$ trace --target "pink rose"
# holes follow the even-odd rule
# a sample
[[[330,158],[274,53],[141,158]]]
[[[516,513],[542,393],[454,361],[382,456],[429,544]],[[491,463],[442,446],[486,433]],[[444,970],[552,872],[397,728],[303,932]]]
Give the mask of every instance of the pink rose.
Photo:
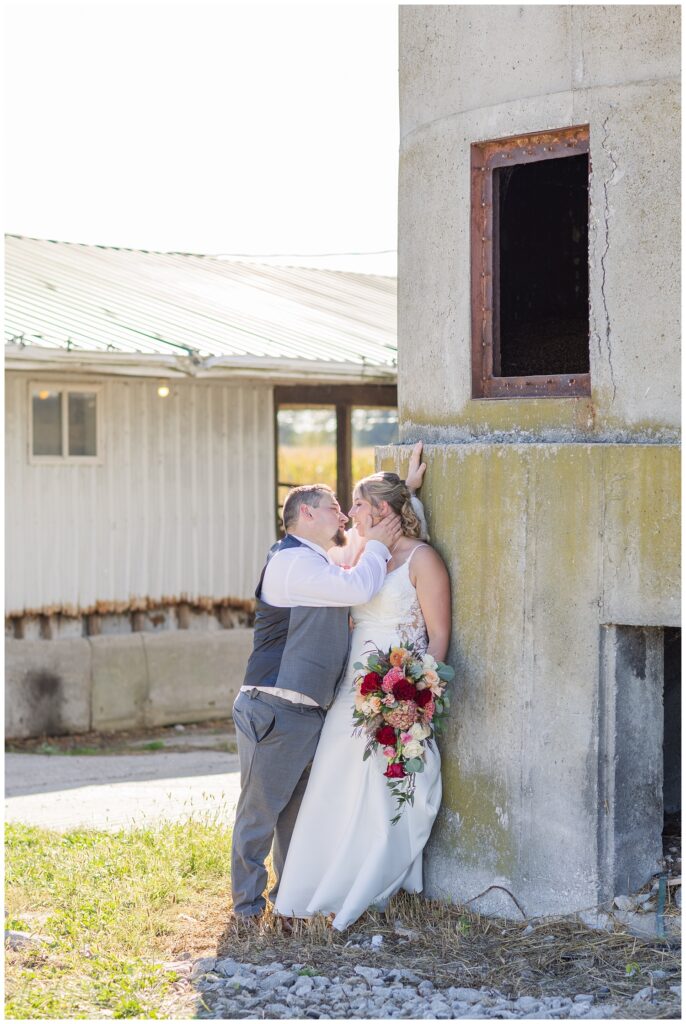
[[[396,753],[396,747],[388,746],[383,749],[384,756],[388,759],[392,759]]]
[[[414,738],[411,733],[407,732],[403,732],[401,735],[401,740],[403,744],[409,743]]]
[[[394,667],[383,677],[382,690],[388,694],[392,692],[394,684],[405,678],[404,674],[401,668],[397,667]]]
[[[395,696],[391,692],[383,699],[382,704],[388,707],[392,707],[396,702]]]

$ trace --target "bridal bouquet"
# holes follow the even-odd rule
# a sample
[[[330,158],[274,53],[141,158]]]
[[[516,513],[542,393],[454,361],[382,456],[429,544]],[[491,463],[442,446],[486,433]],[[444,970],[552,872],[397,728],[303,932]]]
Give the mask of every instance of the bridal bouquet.
[[[426,746],[441,729],[449,707],[446,685],[454,676],[454,669],[429,655],[416,653],[413,644],[392,647],[386,652],[374,646],[365,664],[356,661],[353,667],[360,673],[354,678],[355,702],[353,714],[355,734],[367,737],[363,760],[367,759],[380,745],[387,763],[384,775],[397,804],[397,814],[390,823],[398,823],[405,805],[414,801],[416,774],[424,770]]]

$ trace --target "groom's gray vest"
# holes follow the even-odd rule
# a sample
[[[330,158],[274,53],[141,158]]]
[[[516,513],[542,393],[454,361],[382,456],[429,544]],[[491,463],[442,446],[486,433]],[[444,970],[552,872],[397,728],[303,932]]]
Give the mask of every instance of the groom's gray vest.
[[[350,642],[348,607],[304,607],[282,608],[269,605],[261,599],[264,574],[271,558],[278,552],[303,545],[295,536],[289,534],[271,548],[255,592],[256,608],[254,631],[254,647],[247,666],[244,686],[278,686],[305,694],[326,710],[333,701],[337,685],[345,670]]]

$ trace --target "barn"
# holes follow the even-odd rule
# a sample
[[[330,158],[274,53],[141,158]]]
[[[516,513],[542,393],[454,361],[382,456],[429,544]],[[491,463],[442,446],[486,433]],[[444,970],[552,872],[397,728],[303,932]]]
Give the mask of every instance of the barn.
[[[336,485],[341,496],[350,493],[353,440],[350,421],[356,410],[396,406],[396,285],[395,278],[237,262],[208,256],[146,252],[8,236],[6,240],[6,552],[7,734],[13,736],[189,721],[228,714],[250,645],[253,589],[266,552],[277,536],[280,489],[278,475],[278,413],[285,408],[330,408],[336,424]]]

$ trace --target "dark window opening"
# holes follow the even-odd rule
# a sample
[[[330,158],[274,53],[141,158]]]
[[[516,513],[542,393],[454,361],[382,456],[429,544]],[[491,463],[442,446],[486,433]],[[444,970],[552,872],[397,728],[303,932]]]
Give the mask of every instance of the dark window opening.
[[[680,876],[681,872],[681,631],[677,628],[664,628],[664,684],[663,789],[664,817],[663,848],[665,867],[671,874]]]
[[[498,277],[499,303],[494,375],[505,376],[589,373],[588,250],[588,154],[494,169],[494,200],[497,204],[499,245]]]
[[[588,234],[589,180],[589,126],[576,127],[473,144],[471,148],[471,291],[472,313],[472,396],[476,398],[541,397],[570,397],[590,394]]]

